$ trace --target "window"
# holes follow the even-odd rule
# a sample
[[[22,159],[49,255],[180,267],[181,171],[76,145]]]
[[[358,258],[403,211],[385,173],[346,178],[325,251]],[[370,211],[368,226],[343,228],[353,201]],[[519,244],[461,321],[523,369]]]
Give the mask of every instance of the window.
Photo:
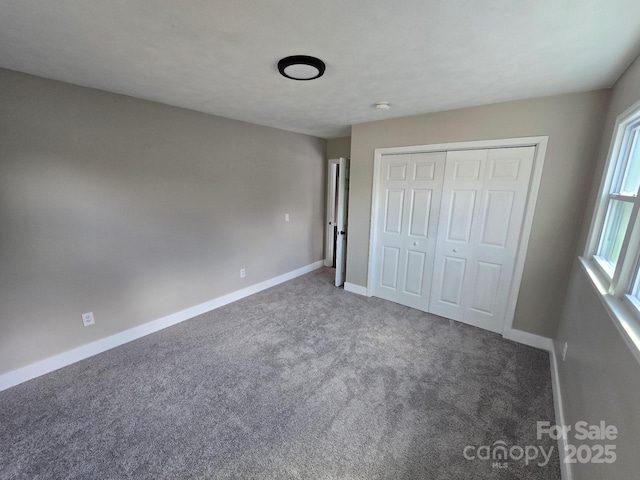
[[[601,185],[599,198],[593,218],[587,249],[583,263],[601,292],[610,312],[618,321],[617,325],[627,334],[627,338],[640,350],[640,156],[640,101],[618,117],[610,149],[608,162]]]
[[[640,118],[637,122],[619,126],[621,141],[615,158],[610,159],[613,175],[604,207],[605,214],[600,236],[594,257],[608,279],[612,281],[624,263],[620,257],[624,246],[628,243],[638,212],[640,177]]]

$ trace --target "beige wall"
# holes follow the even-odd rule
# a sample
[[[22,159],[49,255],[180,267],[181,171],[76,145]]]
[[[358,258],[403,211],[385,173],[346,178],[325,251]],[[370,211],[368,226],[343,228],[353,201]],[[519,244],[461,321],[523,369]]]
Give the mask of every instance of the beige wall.
[[[325,140],[208,115],[0,69],[0,374],[321,260],[323,243]],[[80,315],[88,311],[94,311],[97,325],[83,328]],[[247,268],[247,278],[239,279],[239,268]],[[292,221],[285,223],[283,214],[289,213]]]
[[[549,337],[554,337],[559,317],[576,241],[576,232],[580,227],[583,205],[588,193],[592,170],[609,96],[609,91],[601,90],[470,108],[361,124],[352,126],[349,232],[347,258],[347,282],[363,286],[367,285],[367,273],[374,148],[548,135],[549,143],[514,322],[514,328]]]
[[[640,417],[638,410],[640,403],[640,365],[619,333],[584,271],[576,261],[571,277],[567,296],[555,343],[561,389],[565,414],[565,423],[573,425],[578,421],[586,421],[595,425],[602,420],[617,427],[620,437],[611,443],[616,445],[617,461],[611,465],[577,464],[573,466],[574,478],[582,480],[619,479],[637,478],[640,470],[640,458],[637,453],[640,442]],[[614,87],[592,185],[590,199],[585,212],[585,219],[577,254],[582,256],[595,201],[606,162],[616,117],[640,99],[640,58],[636,60]],[[566,341],[568,348],[565,362],[561,361],[561,351]]]
[[[339,138],[327,139],[327,159],[334,159],[342,157],[346,158],[350,158],[351,137],[337,137]]]

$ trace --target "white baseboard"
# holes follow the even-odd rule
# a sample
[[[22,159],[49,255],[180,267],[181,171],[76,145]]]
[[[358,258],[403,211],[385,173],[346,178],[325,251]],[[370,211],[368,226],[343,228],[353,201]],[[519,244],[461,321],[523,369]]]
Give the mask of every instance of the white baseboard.
[[[545,337],[516,329],[510,329],[503,332],[503,337],[518,343],[548,351],[553,351],[554,346],[552,338]]]
[[[0,391],[5,390],[19,384],[124,344],[189,319],[249,296],[322,267],[323,261],[321,260],[298,269],[203,303],[169,315],[73,349],[1,375],[0,376]]]
[[[359,285],[353,284],[345,281],[344,286],[344,290],[349,292],[352,293],[360,295],[367,296],[367,288]]]
[[[561,393],[557,359],[554,342],[551,338],[541,336],[518,330],[511,329],[504,332],[503,336],[513,341],[526,345],[541,349],[549,352],[552,386],[556,425],[566,425]],[[572,480],[573,478],[570,464],[564,462],[566,439],[560,438],[558,444],[560,461],[561,475],[562,480]]]
[[[565,419],[561,393],[557,357],[555,348],[550,349],[550,356],[552,385],[555,413],[556,421],[556,425],[565,425],[567,424]],[[562,480],[572,480],[573,478],[571,467],[571,464],[565,462],[564,460],[566,449],[567,439],[561,437],[558,441],[561,475]]]

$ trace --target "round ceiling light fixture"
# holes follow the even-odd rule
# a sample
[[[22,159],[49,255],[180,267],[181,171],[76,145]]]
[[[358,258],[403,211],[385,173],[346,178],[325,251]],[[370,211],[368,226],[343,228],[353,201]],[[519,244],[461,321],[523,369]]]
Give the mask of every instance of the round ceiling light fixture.
[[[381,109],[386,110],[391,108],[389,102],[376,102],[373,106],[377,109]]]
[[[321,77],[324,73],[325,69],[325,63],[321,60],[314,57],[303,55],[296,55],[283,58],[278,63],[278,69],[281,75],[290,79],[302,81],[311,80]]]

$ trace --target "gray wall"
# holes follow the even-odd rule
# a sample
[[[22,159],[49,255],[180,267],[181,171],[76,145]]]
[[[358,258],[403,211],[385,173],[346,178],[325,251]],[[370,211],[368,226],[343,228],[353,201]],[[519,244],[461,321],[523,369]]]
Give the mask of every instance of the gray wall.
[[[476,107],[356,125],[352,126],[349,230],[347,260],[347,282],[363,286],[367,285],[367,273],[374,148],[506,138],[549,135],[549,143],[513,327],[528,332],[548,337],[554,336],[559,318],[576,242],[576,232],[581,225],[583,205],[587,198],[592,172],[609,96],[609,90],[601,90]]]
[[[326,140],[226,119],[0,69],[0,374],[290,271],[322,259]],[[83,328],[80,314],[94,311],[97,325]],[[247,268],[247,278],[239,279],[239,268]],[[290,223],[284,223],[285,212],[291,215]]]
[[[575,424],[578,420],[596,424],[602,420],[617,427],[619,431],[619,438],[611,443],[616,445],[617,461],[611,465],[577,464],[573,466],[575,478],[580,480],[621,479],[637,478],[640,465],[638,450],[640,443],[640,366],[618,331],[581,266],[575,261],[567,296],[555,343],[566,424]],[[606,162],[616,117],[634,103],[640,100],[640,59],[637,59],[617,83],[614,88],[602,139],[589,202],[585,212],[585,219],[577,254],[582,256],[597,194]],[[566,359],[562,363],[560,354],[565,341],[568,345]]]
[[[342,157],[346,158],[350,158],[351,141],[351,137],[337,137],[339,138],[327,139],[327,159],[334,159]]]

